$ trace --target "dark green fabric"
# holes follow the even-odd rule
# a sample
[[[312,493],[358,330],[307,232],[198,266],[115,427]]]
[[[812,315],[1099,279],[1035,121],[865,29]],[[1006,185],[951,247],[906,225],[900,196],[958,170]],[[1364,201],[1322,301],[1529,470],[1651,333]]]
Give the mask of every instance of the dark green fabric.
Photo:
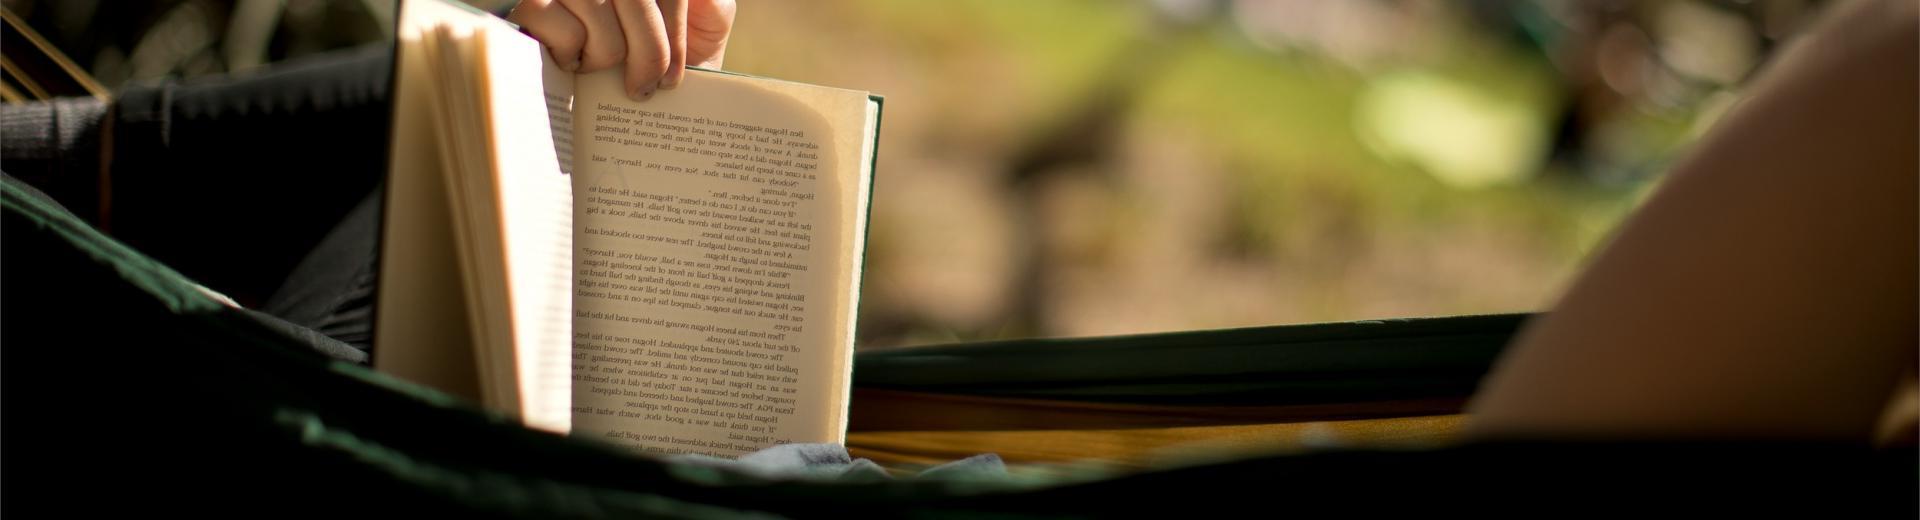
[[[730,517],[756,508],[800,512],[882,496],[929,498],[980,487],[979,483],[942,481],[846,486],[769,484],[750,475],[691,464],[671,465],[631,456],[602,445],[532,431],[439,394],[321,354],[240,310],[224,306],[172,271],[99,233],[10,177],[0,187],[5,261],[0,263],[4,392],[7,509],[76,504],[69,495],[112,494],[116,501],[82,501],[83,508],[135,509],[168,504],[192,509],[245,510],[258,501],[305,505],[303,511],[481,512],[535,515]]]
[[[0,185],[0,313],[0,413],[5,513],[56,511],[62,516],[207,514],[258,517],[521,517],[525,518],[960,517],[1026,518],[1235,513],[1263,515],[1428,514],[1449,510],[1486,514],[1819,512],[1834,515],[1892,511],[1911,517],[1916,476],[1912,452],[1880,453],[1853,446],[1791,444],[1511,444],[1419,452],[1354,452],[1272,457],[1081,481],[923,480],[834,484],[769,480],[722,469],[632,457],[595,443],[536,432],[437,394],[323,355],[238,310],[221,305],[166,268],[90,229],[10,178]],[[245,255],[243,244],[226,254]]]
[[[1329,403],[1468,396],[1528,314],[1403,319],[1261,327],[1107,337],[1001,341],[864,352],[856,355],[855,386],[976,395],[1138,403],[1210,405],[1267,405]]]

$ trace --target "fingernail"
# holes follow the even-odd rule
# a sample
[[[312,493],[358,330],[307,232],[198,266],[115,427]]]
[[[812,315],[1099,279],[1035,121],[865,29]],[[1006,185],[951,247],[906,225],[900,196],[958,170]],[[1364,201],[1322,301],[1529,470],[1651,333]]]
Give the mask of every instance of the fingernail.
[[[649,98],[653,93],[653,89],[635,89],[628,92],[630,99],[637,101],[643,101]]]
[[[673,75],[669,75],[662,78],[659,85],[659,89],[672,89],[678,86],[679,82],[679,78],[675,78]]]

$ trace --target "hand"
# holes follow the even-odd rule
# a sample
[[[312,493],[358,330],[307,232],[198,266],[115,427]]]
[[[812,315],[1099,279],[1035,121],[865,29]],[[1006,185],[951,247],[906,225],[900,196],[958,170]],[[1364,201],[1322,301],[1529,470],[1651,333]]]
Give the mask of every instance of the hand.
[[[649,97],[657,89],[672,89],[682,81],[686,65],[717,68],[721,65],[736,12],[735,0],[521,0],[507,17],[545,45],[555,62],[568,71],[586,73],[625,64],[625,85],[629,97],[639,100]]]

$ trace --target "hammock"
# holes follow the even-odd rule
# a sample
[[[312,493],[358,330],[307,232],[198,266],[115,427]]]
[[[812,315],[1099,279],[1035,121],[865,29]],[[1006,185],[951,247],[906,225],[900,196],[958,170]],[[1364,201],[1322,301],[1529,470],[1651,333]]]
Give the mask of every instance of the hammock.
[[[1876,451],[1862,446],[1772,442],[1459,444],[1453,437],[1462,403],[1524,315],[1374,321],[1080,339],[974,343],[858,354],[848,450],[901,471],[985,452],[1000,453],[1014,470],[996,478],[884,479],[847,482],[773,478],[705,465],[632,456],[600,444],[524,429],[513,420],[326,355],[269,318],[222,304],[176,272],[100,234],[24,184],[8,178],[0,186],[0,236],[5,236],[0,288],[6,508],[90,513],[188,510],[257,516],[735,517],[1033,517],[1146,516],[1242,511],[1263,515],[1433,514],[1442,511],[1511,514],[1818,512],[1826,516],[1914,512],[1917,483],[1914,451]]]

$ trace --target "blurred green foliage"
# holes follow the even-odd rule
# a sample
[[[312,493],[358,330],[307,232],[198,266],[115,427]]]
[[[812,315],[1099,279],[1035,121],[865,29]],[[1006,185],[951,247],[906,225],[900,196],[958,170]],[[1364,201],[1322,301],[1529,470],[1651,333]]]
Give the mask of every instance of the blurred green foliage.
[[[1816,10],[1801,0],[1631,2],[1471,1],[1157,1],[857,0],[766,2],[744,0],[726,68],[807,82],[874,90],[888,97],[858,343],[873,347],[1024,336],[1103,334],[1402,316],[1525,311],[1543,309],[1671,162],[1736,95],[1741,75]],[[94,70],[123,82],[244,69],[250,54],[273,62],[373,40],[381,33],[389,1],[203,0],[62,4],[9,0]],[[175,52],[138,52],[140,45],[171,46]]]

